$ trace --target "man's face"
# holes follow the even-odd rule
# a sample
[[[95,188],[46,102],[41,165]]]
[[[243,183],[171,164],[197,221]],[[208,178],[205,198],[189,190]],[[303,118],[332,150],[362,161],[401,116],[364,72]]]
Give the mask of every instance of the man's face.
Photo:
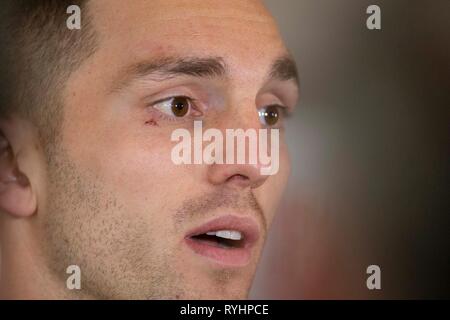
[[[93,27],[98,37],[98,48],[69,79],[63,93],[64,117],[59,141],[51,154],[46,195],[41,197],[37,224],[48,265],[63,278],[68,265],[79,265],[82,273],[82,294],[108,298],[246,298],[266,235],[287,180],[289,163],[285,142],[282,117],[273,127],[280,129],[279,172],[271,176],[261,176],[258,164],[213,164],[175,165],[171,159],[171,151],[175,144],[170,138],[174,129],[183,128],[193,133],[194,120],[203,120],[203,128],[231,129],[270,128],[258,115],[258,111],[269,105],[278,105],[293,109],[297,99],[297,87],[294,80],[270,75],[275,62],[287,53],[272,19],[258,1],[149,1],[137,0],[129,1],[91,1],[89,8]],[[219,230],[239,231],[243,240],[226,240],[203,233]],[[174,105],[179,107],[181,113],[174,113]],[[224,68],[217,72],[217,61]],[[198,72],[191,72],[196,63]]]

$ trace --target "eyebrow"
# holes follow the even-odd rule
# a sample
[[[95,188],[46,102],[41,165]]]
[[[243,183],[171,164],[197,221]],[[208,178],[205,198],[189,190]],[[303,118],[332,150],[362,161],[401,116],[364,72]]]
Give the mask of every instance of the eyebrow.
[[[113,87],[114,91],[119,90],[125,87],[131,82],[138,79],[147,78],[157,81],[162,81],[174,78],[178,76],[188,76],[202,78],[223,78],[229,74],[227,65],[222,57],[166,57],[149,62],[141,62],[133,65],[125,69],[120,82]],[[269,74],[269,79],[274,79],[284,81],[294,80],[297,86],[299,85],[299,78],[297,68],[294,60],[287,54],[276,59],[271,66]]]
[[[298,87],[299,85],[299,76],[297,66],[293,58],[289,55],[285,55],[275,60],[275,61],[272,65],[270,73],[270,78],[276,79],[284,81],[294,80]]]

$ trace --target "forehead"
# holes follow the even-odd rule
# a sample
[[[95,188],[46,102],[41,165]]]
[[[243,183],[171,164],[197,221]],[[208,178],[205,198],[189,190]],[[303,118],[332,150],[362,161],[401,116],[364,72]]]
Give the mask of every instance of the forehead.
[[[115,63],[120,64],[120,61],[146,59],[150,57],[163,55],[224,56],[229,65],[238,64],[259,64],[265,59],[270,59],[281,54],[286,51],[278,32],[275,22],[259,1],[247,0],[229,0],[225,1],[209,0],[190,1],[176,0],[154,0],[150,1],[140,0],[127,1],[115,0],[92,0],[89,9],[93,19],[93,24],[99,36],[99,48],[105,52],[114,53]]]

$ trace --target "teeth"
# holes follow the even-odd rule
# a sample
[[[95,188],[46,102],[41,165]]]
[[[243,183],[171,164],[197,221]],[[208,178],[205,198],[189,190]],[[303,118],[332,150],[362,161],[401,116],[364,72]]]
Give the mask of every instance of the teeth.
[[[210,235],[211,235],[222,238],[234,240],[240,240],[242,239],[242,235],[239,231],[231,230],[218,230],[220,231],[208,232],[205,234]]]

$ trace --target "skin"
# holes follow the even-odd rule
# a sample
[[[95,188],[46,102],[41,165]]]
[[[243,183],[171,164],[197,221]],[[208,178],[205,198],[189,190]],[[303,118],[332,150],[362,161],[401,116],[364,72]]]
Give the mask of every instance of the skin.
[[[58,142],[49,149],[43,146],[34,127],[29,120],[14,116],[1,122],[2,142],[0,206],[0,229],[2,248],[0,293],[3,298],[93,298],[239,299],[247,297],[265,238],[288,178],[290,165],[282,125],[280,137],[280,169],[275,176],[262,176],[259,171],[260,165],[241,164],[227,165],[173,165],[170,156],[174,142],[170,141],[171,132],[177,128],[193,129],[193,117],[170,119],[148,105],[162,97],[189,95],[196,99],[202,110],[203,128],[210,128],[264,128],[257,114],[258,109],[276,102],[294,108],[299,90],[294,81],[268,80],[267,75],[274,60],[288,53],[272,18],[259,1],[130,1],[108,0],[91,2],[89,9],[99,42],[97,50],[69,78],[62,93],[63,121]],[[242,267],[223,266],[196,254],[183,243],[188,231],[212,219],[229,213],[254,219],[260,229],[260,237],[253,249],[250,263]],[[222,57],[228,68],[228,76],[200,78],[181,76],[163,80],[150,77],[134,80],[116,89],[126,67],[142,61],[173,57]],[[66,289],[66,267],[77,264],[82,270],[82,290]]]

